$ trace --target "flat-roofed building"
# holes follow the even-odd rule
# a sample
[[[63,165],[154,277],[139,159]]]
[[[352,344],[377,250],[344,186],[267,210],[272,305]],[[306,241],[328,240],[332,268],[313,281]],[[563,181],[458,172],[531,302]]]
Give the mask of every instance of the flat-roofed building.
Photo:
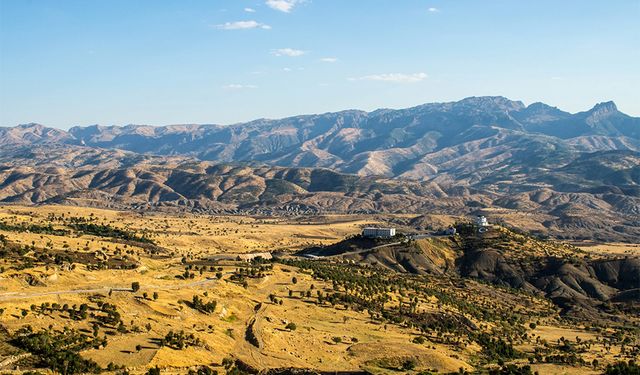
[[[487,218],[485,216],[479,215],[476,219],[476,224],[481,227],[485,227],[489,225]]]
[[[385,228],[371,227],[367,227],[363,229],[362,236],[369,238],[390,238],[396,235],[396,228]]]

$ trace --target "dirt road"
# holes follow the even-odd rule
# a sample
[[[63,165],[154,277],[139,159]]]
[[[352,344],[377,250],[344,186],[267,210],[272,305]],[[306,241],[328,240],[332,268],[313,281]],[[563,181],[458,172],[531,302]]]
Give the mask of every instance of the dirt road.
[[[55,295],[74,294],[107,293],[110,291],[124,291],[129,292],[132,290],[128,287],[116,286],[105,286],[100,288],[78,289],[73,289],[56,291],[38,292],[27,293],[23,292],[11,292],[0,294],[0,301],[6,301],[20,299],[26,299],[36,297],[41,297]],[[157,285],[144,285],[139,289],[142,291],[149,289],[150,290],[177,290],[217,282],[218,278],[208,278],[203,280],[195,281],[183,284]],[[232,272],[228,272],[225,274],[229,274]]]

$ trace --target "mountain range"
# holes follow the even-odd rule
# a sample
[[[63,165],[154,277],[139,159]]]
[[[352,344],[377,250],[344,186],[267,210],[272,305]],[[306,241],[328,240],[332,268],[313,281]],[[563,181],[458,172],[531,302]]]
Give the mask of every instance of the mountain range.
[[[401,110],[380,109],[369,113],[353,110],[317,115],[299,116],[277,120],[260,120],[228,126],[212,125],[186,125],[152,126],[141,125],[72,127],[68,132],[33,124],[0,129],[0,145],[66,144],[124,150],[159,155],[187,155],[203,160],[223,162],[257,161],[272,165],[292,167],[324,167],[347,173],[418,179],[431,179],[446,173],[461,173],[521,163],[523,159],[543,166],[546,162],[564,161],[574,153],[610,150],[640,150],[640,119],[628,116],[618,111],[613,102],[601,103],[586,112],[571,114],[541,103],[524,106],[521,102],[499,97],[472,97],[457,102],[428,104]],[[534,160],[529,159],[532,152],[540,155]]]
[[[455,213],[494,208],[538,215],[543,228],[553,234],[574,233],[580,236],[627,240],[640,234],[640,119],[621,113],[613,102],[599,103],[588,111],[572,114],[542,103],[525,104],[500,97],[473,97],[450,103],[432,103],[402,110],[381,109],[371,112],[353,110],[272,120],[262,119],[236,125],[98,126],[74,127],[66,131],[34,124],[0,128],[0,201],[25,203],[80,202],[94,204],[172,206],[213,211],[370,212],[404,212],[421,213],[427,210]]]

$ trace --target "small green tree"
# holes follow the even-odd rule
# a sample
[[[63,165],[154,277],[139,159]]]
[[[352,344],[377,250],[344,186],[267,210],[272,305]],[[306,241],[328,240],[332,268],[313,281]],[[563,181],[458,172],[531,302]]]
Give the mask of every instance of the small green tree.
[[[289,323],[285,326],[285,329],[288,329],[290,331],[295,331],[297,329],[297,325],[295,323],[291,322]]]
[[[230,357],[226,357],[222,360],[222,364],[224,368],[228,370],[232,368],[235,363],[235,361]]]
[[[139,291],[140,287],[140,283],[136,281],[137,282],[132,282],[131,286],[131,290],[135,293],[135,292]]]
[[[403,370],[413,370],[416,368],[417,364],[415,359],[408,359],[404,361],[402,365]]]

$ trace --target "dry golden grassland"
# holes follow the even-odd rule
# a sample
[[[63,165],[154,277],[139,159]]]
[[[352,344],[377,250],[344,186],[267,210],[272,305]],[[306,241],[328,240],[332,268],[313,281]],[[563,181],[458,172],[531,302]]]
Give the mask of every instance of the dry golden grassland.
[[[208,272],[188,280],[175,279],[184,271],[181,258],[197,259],[208,254],[300,249],[312,245],[331,243],[360,231],[363,225],[373,223],[361,218],[339,217],[292,223],[285,219],[238,217],[140,215],[99,209],[51,206],[37,208],[8,206],[0,208],[0,218],[12,223],[49,224],[49,215],[93,218],[97,223],[142,232],[169,253],[164,257],[147,257],[142,248],[91,235],[63,236],[35,233],[0,231],[13,242],[22,245],[90,253],[99,251],[111,256],[117,250],[133,251],[127,257],[138,265],[133,270],[87,270],[82,264],[69,271],[55,266],[38,267],[6,272],[0,276],[0,305],[5,310],[0,321],[11,332],[29,324],[35,329],[51,327],[60,331],[65,325],[90,331],[89,321],[76,322],[66,319],[62,313],[38,314],[31,312],[31,306],[46,303],[72,306],[87,303],[88,296],[99,295],[103,301],[118,306],[126,326],[143,327],[141,333],[109,335],[106,348],[85,350],[82,355],[104,366],[113,363],[126,366],[134,371],[157,365],[176,369],[203,364],[220,364],[224,358],[233,355],[258,368],[298,366],[333,371],[359,368],[363,363],[379,357],[385,347],[402,355],[433,351],[429,357],[435,367],[452,371],[468,366],[465,362],[410,343],[412,331],[394,326],[371,325],[367,314],[318,307],[300,298],[288,298],[288,289],[303,290],[313,283],[310,277],[277,265],[266,277],[250,282],[247,288],[224,280],[236,266],[223,266],[224,279],[218,281]],[[170,330],[195,332],[204,343],[203,347],[190,347],[181,351],[148,343],[151,338],[163,337]],[[208,315],[189,308],[178,301],[208,294],[204,299],[219,301],[215,313]],[[246,342],[244,337],[248,322],[256,319],[262,345],[260,349]],[[265,302],[269,294],[284,296],[286,300],[282,305]],[[142,286],[137,293],[110,290],[116,288],[127,289],[134,280]],[[298,329],[292,332],[284,328],[288,321],[295,321]],[[358,339],[358,345],[348,352],[352,338]],[[337,344],[331,340],[335,337],[344,337],[344,343]],[[290,280],[295,274],[300,281],[294,287]],[[315,289],[322,290],[325,286],[315,281]],[[253,309],[261,302],[264,306],[257,312]],[[31,286],[27,280],[37,280],[37,286]],[[30,311],[25,318],[20,313],[24,310]],[[155,292],[159,294],[156,300],[150,297]]]
[[[53,225],[53,229],[63,229],[64,221],[51,219],[78,217],[89,219],[94,223],[135,233],[156,243],[152,251],[143,243],[77,232],[62,235],[2,230],[0,234],[11,244],[27,249],[23,257],[0,259],[0,323],[10,334],[27,325],[35,331],[48,328],[59,332],[67,327],[91,334],[94,324],[90,314],[99,314],[99,306],[105,303],[115,305],[123,323],[123,329],[106,324],[99,327],[97,337],[106,337],[107,346],[82,350],[80,354],[105,368],[111,363],[128,368],[131,373],[143,373],[156,365],[166,373],[184,373],[190,368],[206,365],[223,372],[224,358],[232,358],[257,369],[296,367],[326,371],[365,370],[375,373],[395,373],[407,358],[413,360],[417,370],[436,370],[443,372],[474,369],[481,348],[473,342],[452,344],[434,338],[422,343],[413,342],[420,332],[406,324],[389,324],[372,319],[368,312],[318,302],[317,293],[331,294],[335,287],[329,282],[315,279],[308,271],[280,263],[266,266],[257,277],[235,278],[246,263],[233,261],[215,262],[208,259],[208,255],[282,250],[291,251],[315,245],[332,243],[359,232],[364,225],[377,222],[363,217],[337,216],[318,218],[267,218],[224,216],[145,214],[63,206],[28,207],[0,206],[0,221],[14,225]],[[505,302],[505,309],[525,313],[538,310],[541,316],[555,310],[547,301],[529,296],[518,297],[471,282],[454,296],[488,306]],[[596,339],[583,327],[571,327],[551,315],[530,331],[530,340],[518,346],[525,351],[533,349],[536,337],[548,341],[579,336],[585,340]],[[24,267],[24,259],[46,252],[84,256],[86,263],[62,261]],[[199,343],[179,350],[159,343],[170,331],[194,334]],[[419,312],[466,314],[433,298],[420,298],[415,308]],[[41,309],[42,304],[75,307],[88,304],[90,318],[74,320],[67,311]],[[589,373],[590,369],[536,364],[540,373]],[[16,373],[11,351],[4,350],[0,342],[0,371]],[[189,305],[194,296],[217,303],[213,312],[203,312]],[[606,352],[602,344],[594,343],[591,358],[599,358],[603,362],[614,360],[615,352]],[[401,306],[411,300],[402,291],[389,292],[388,306]],[[470,321],[486,331],[497,324],[483,322],[467,314]],[[100,260],[111,267],[89,267]],[[139,291],[129,290],[133,282],[140,283]],[[116,269],[115,265],[132,265],[127,269]],[[295,323],[295,330],[286,326]]]
[[[28,207],[5,206],[0,208],[0,219],[14,218],[18,221],[33,223],[47,223],[49,214],[82,217],[93,217],[98,222],[120,228],[144,231],[159,245],[178,253],[189,252],[195,254],[212,253],[241,253],[255,251],[290,250],[299,249],[316,244],[329,244],[341,239],[346,235],[359,232],[361,227],[376,222],[362,217],[333,216],[318,220],[288,220],[284,218],[261,218],[241,216],[214,216],[185,214],[178,216],[155,214],[142,214],[78,207],[45,206],[36,208]],[[98,245],[104,245],[98,239],[86,238],[95,240],[91,247],[93,250]],[[26,234],[18,240],[31,241],[34,237]],[[50,237],[54,241],[61,242],[69,239]]]
[[[623,243],[599,243],[585,242],[581,242],[574,245],[580,248],[587,253],[598,255],[604,255],[633,256],[637,257],[640,256],[640,244],[636,243],[635,244]]]

